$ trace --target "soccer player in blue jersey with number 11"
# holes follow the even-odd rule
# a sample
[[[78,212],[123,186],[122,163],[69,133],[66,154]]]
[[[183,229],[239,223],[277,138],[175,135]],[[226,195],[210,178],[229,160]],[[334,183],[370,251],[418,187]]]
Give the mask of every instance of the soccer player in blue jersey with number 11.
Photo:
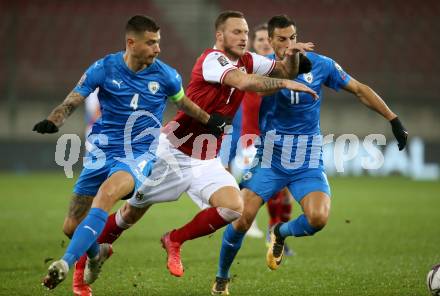
[[[322,136],[320,132],[320,106],[322,98],[322,85],[336,90],[343,89],[355,95],[365,105],[380,114],[390,122],[400,150],[405,147],[408,134],[396,115],[390,110],[382,99],[369,87],[350,77],[333,59],[308,51],[306,55],[312,65],[312,70],[297,77],[295,81],[303,83],[319,94],[320,99],[316,100],[308,94],[296,92],[284,89],[268,97],[264,97],[260,109],[261,144],[257,148],[257,156],[258,164],[243,176],[242,189],[244,208],[242,216],[227,226],[223,235],[217,277],[210,293],[228,295],[229,270],[233,261],[241,246],[244,237],[262,204],[283,188],[287,187],[295,199],[301,206],[304,213],[295,219],[288,222],[275,225],[271,232],[271,240],[266,259],[268,267],[273,270],[277,269],[282,260],[285,238],[289,236],[299,237],[312,235],[321,230],[327,223],[330,207],[330,189],[324,169],[322,157]],[[296,42],[296,24],[285,15],[272,17],[267,24],[271,46],[274,50],[273,59],[282,59],[287,48]],[[267,153],[264,148],[268,145],[273,146],[273,153]]]
[[[150,172],[155,156],[155,150],[167,97],[190,116],[200,121],[216,134],[221,134],[224,121],[218,114],[211,116],[185,96],[182,86],[181,78],[177,71],[158,59],[160,35],[159,26],[151,19],[145,16],[134,16],[127,23],[125,33],[126,51],[107,55],[90,66],[71,93],[67,97],[62,104],[55,108],[48,118],[36,124],[34,130],[40,133],[55,133],[64,121],[85,98],[99,87],[98,97],[101,107],[102,118],[94,124],[91,134],[98,140],[91,152],[95,157],[101,155],[97,162],[86,164],[74,188],[74,196],[64,226],[65,233],[72,238],[63,258],[51,264],[43,283],[47,288],[52,289],[65,279],[67,272],[86,251],[88,256],[84,277],[85,283],[92,283],[97,277],[102,264],[112,253],[111,246],[107,244],[98,245],[97,240],[103,229],[107,219],[108,213],[116,202],[135,191]],[[81,215],[75,209],[80,209]]]

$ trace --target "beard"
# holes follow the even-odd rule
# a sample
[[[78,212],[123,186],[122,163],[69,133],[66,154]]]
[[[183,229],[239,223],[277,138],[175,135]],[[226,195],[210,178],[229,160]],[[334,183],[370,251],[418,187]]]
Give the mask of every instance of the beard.
[[[224,51],[229,55],[234,57],[239,58],[245,54],[246,50],[247,49],[243,49],[243,50],[237,46],[232,46],[226,39],[224,42]]]

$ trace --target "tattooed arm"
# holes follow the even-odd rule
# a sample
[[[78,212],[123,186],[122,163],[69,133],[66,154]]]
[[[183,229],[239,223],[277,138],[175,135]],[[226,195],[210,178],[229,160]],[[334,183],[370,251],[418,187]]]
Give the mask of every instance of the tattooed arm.
[[[81,95],[73,91],[72,91],[61,104],[57,106],[45,120],[39,122],[34,126],[33,130],[39,133],[56,133],[61,126],[62,126],[64,122],[73,112],[84,100],[85,98]]]
[[[204,124],[208,124],[207,123],[210,117],[208,113],[202,109],[196,104],[192,101],[186,96],[183,96],[183,98],[175,103],[177,107],[191,117],[195,119]]]
[[[317,99],[317,94],[311,89],[303,84],[296,82],[292,80],[267,77],[253,74],[247,74],[237,69],[233,69],[227,73],[224,79],[224,84],[225,84],[243,91],[262,92],[262,93],[269,92],[277,91],[281,89],[285,88],[296,91],[305,92],[312,94]]]
[[[81,95],[73,91],[69,93],[69,94],[63,102],[54,109],[48,117],[47,119],[52,122],[58,127],[62,126],[64,122],[73,112],[78,106],[84,102],[85,98]]]

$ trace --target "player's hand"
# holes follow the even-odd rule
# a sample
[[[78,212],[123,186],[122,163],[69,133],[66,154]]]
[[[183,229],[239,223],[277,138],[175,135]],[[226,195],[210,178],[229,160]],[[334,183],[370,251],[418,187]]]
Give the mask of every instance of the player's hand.
[[[313,51],[314,49],[314,43],[310,42],[304,43],[298,42],[294,44],[293,45],[293,46],[287,49],[286,54],[290,54],[291,55],[295,54],[299,52],[304,54],[307,51]]]
[[[399,151],[403,150],[407,144],[408,132],[400,121],[398,117],[396,117],[390,121],[392,127],[392,131],[397,141],[398,141],[398,145]]]
[[[299,66],[298,75],[306,73],[309,73],[312,69],[312,64],[310,60],[303,54],[300,54],[299,57]]]
[[[224,131],[224,129],[226,125],[226,121],[224,117],[221,114],[215,113],[212,114],[211,113],[208,121],[206,125],[215,136],[218,137],[222,135]]]
[[[35,124],[35,125],[32,130],[42,134],[49,133],[54,133],[58,132],[59,129],[58,128],[52,121],[45,119]]]
[[[301,92],[305,92],[311,94],[314,98],[315,100],[320,98],[319,97],[318,95],[315,91],[303,84],[292,80],[285,80],[286,85],[285,88],[295,91]]]

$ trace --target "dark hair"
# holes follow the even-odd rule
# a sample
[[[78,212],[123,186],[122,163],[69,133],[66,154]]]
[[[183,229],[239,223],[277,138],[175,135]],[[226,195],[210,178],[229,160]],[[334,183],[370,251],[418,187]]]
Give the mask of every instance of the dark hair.
[[[252,41],[254,41],[256,37],[256,32],[261,31],[268,31],[268,27],[266,23],[262,23],[264,24],[256,25],[258,26],[254,27],[252,35]]]
[[[277,28],[286,28],[292,25],[295,27],[296,27],[296,23],[286,15],[279,15],[272,17],[268,22],[268,34],[271,38],[273,35],[274,29]]]
[[[229,18],[240,18],[244,19],[244,16],[242,12],[236,11],[225,11],[221,13],[220,13],[215,22],[215,30],[217,31],[221,25],[222,26]]]
[[[126,33],[131,32],[138,33],[142,33],[146,31],[151,32],[157,32],[160,28],[152,18],[142,15],[138,15],[131,17],[127,22],[125,31]]]

